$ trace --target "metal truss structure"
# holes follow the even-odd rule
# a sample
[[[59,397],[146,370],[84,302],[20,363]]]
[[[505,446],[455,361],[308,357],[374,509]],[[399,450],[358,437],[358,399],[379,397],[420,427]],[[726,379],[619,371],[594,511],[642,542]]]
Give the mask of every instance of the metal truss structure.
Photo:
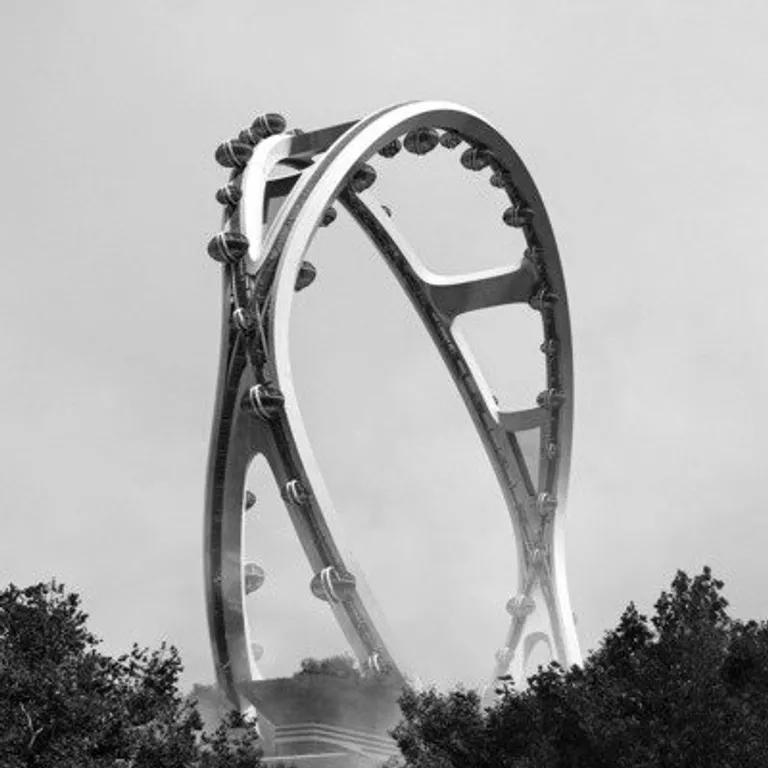
[[[287,331],[294,293],[312,283],[316,269],[305,257],[317,228],[331,224],[340,203],[374,243],[424,323],[464,401],[494,469],[507,506],[517,546],[518,590],[506,605],[511,623],[495,659],[489,659],[489,672],[523,681],[526,659],[539,641],[547,644],[552,658],[568,666],[581,660],[566,581],[563,520],[570,461],[573,408],[571,332],[564,280],[555,240],[542,200],[522,161],[500,133],[473,111],[445,102],[413,102],[390,107],[356,121],[309,132],[287,131],[283,117],[269,113],[216,150],[217,161],[231,169],[230,181],[215,194],[224,208],[223,229],[208,243],[209,254],[223,265],[223,316],[220,365],[207,479],[205,522],[205,574],[210,635],[219,683],[235,705],[248,708],[240,686],[258,677],[259,646],[251,641],[245,596],[260,587],[265,577],[260,565],[244,561],[243,522],[255,499],[244,483],[250,463],[258,455],[265,457],[282,491],[288,513],[315,575],[308,588],[329,606],[361,665],[372,674],[402,676],[392,645],[377,622],[366,585],[354,567],[301,418],[291,378]],[[509,267],[455,277],[437,276],[421,264],[396,228],[388,210],[372,194],[376,173],[368,161],[376,155],[390,159],[402,149],[414,154],[460,148],[460,163],[471,172],[489,171],[491,184],[507,199],[501,220],[525,234],[525,253],[511,252]],[[541,314],[543,366],[547,385],[526,411],[501,410],[453,324],[461,314],[508,304]],[[538,429],[540,454],[537,477],[532,474],[517,440],[517,432]]]

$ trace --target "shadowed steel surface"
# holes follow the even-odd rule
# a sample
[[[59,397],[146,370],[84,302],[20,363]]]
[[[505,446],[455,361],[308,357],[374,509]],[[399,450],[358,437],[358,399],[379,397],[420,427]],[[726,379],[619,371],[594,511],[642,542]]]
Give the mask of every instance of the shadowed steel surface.
[[[247,255],[223,262],[223,316],[221,354],[206,490],[205,559],[209,627],[218,681],[235,704],[246,709],[245,685],[260,678],[245,607],[245,595],[264,575],[246,567],[242,533],[246,502],[245,475],[253,457],[264,455],[283,493],[287,511],[315,575],[311,593],[326,601],[363,668],[391,680],[402,680],[394,638],[387,637],[364,576],[346,542],[301,418],[291,376],[288,345],[289,319],[298,276],[309,273],[305,259],[312,237],[336,202],[345,207],[381,253],[425,325],[469,411],[502,490],[517,546],[518,592],[508,601],[509,628],[494,659],[488,659],[489,677],[510,673],[521,682],[526,658],[541,641],[564,666],[581,661],[565,574],[563,526],[570,456],[573,409],[572,349],[566,292],[556,244],[543,203],[524,165],[507,141],[476,113],[448,102],[414,102],[384,109],[359,121],[298,135],[284,133],[263,138],[254,148],[247,166],[233,170],[226,193],[223,232],[245,235],[250,245]],[[513,211],[503,219],[523,232],[527,245],[524,254],[511,250],[509,267],[448,278],[427,270],[398,231],[388,211],[375,200],[375,173],[365,163],[405,138],[407,152],[432,151],[436,135],[445,146],[459,139],[469,144],[461,162],[470,170],[490,166]],[[453,322],[461,314],[507,304],[517,304],[520,312],[539,312],[542,324],[542,365],[546,373],[546,388],[535,407],[519,411],[501,411]],[[539,432],[538,474],[532,477],[515,433],[533,429]]]

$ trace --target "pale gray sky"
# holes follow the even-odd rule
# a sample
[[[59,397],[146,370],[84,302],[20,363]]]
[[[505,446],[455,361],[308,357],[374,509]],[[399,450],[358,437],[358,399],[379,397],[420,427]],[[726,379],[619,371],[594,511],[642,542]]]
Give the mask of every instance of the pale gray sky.
[[[218,350],[219,277],[204,248],[219,221],[213,193],[225,176],[212,160],[213,148],[262,111],[282,111],[294,127],[313,128],[359,117],[384,105],[416,98],[452,100],[478,110],[503,132],[521,154],[545,199],[559,243],[571,300],[577,397],[568,540],[571,591],[583,647],[592,648],[631,598],[647,609],[678,566],[695,572],[706,562],[725,580],[735,615],[764,618],[768,529],[762,475],[768,375],[766,284],[768,277],[768,111],[766,107],[768,9],[760,2],[395,2],[28,2],[5,0],[0,7],[0,80],[5,107],[0,127],[0,224],[5,246],[5,279],[0,283],[2,460],[0,582],[26,583],[55,576],[83,594],[93,628],[113,651],[170,638],[183,652],[189,680],[211,680],[201,565],[203,484]],[[328,482],[392,624],[411,628],[410,654],[429,679],[471,678],[503,636],[511,544],[489,468],[459,402],[406,301],[360,235],[341,219],[315,242],[319,279],[298,300],[293,335],[298,394]],[[394,208],[411,240],[436,267],[456,271],[493,262],[506,232],[492,191],[445,153],[386,166],[377,193]],[[322,605],[306,599],[309,573],[268,489],[248,540],[278,590],[257,595],[266,672],[289,671],[303,651],[333,649],[337,638]],[[512,386],[518,345],[497,317],[466,321],[494,381]]]

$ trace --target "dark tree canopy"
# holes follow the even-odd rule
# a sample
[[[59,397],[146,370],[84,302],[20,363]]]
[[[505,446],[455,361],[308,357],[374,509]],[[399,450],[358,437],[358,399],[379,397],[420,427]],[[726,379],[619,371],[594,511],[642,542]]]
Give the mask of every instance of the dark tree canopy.
[[[38,767],[43,768],[150,768],[245,768],[260,765],[255,732],[234,714],[213,733],[204,734],[195,702],[180,694],[177,686],[182,667],[177,649],[164,645],[153,651],[134,645],[130,652],[115,659],[98,651],[99,641],[88,631],[78,596],[53,581],[21,589],[13,585],[0,592],[0,765],[4,768]]]
[[[530,678],[527,690],[517,693],[506,682],[496,705],[484,710],[475,691],[456,690],[447,694],[407,691],[401,700],[403,719],[394,734],[409,768],[619,768],[763,768],[768,765],[768,623],[730,619],[722,592],[723,583],[713,578],[708,567],[692,579],[679,570],[668,592],[662,593],[649,620],[630,603],[615,627],[581,666],[565,670],[554,664]]]
[[[403,719],[394,734],[408,768],[722,768],[764,768],[768,763],[768,623],[730,619],[720,583],[707,568],[693,579],[678,571],[670,591],[662,593],[650,618],[640,614],[632,603],[583,666],[565,670],[554,664],[530,678],[527,690],[518,693],[505,680],[496,705],[484,710],[475,691],[456,690],[447,694],[406,691],[401,700]],[[20,589],[12,585],[0,592],[0,765],[4,768],[150,768],[243,768],[260,765],[256,734],[234,714],[213,733],[204,733],[195,701],[177,691],[181,662],[176,648],[164,645],[153,651],[135,646],[117,659],[99,652],[99,641],[88,631],[78,596],[52,582]],[[305,660],[298,675],[360,676],[353,659]],[[223,708],[210,689],[199,687],[216,707]]]

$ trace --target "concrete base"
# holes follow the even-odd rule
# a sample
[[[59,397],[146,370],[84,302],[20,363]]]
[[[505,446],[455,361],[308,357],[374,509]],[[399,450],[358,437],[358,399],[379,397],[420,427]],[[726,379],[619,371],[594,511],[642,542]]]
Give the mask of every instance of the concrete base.
[[[374,768],[399,752],[388,731],[396,725],[400,716],[397,700],[401,692],[401,687],[377,682],[310,674],[289,678],[257,681],[244,685],[241,691],[255,707],[258,713],[265,756],[269,764],[283,762],[306,768]]]
[[[262,764],[274,768],[378,768],[384,760],[368,758],[357,755],[352,755],[346,752],[335,752],[326,754],[308,755],[290,755],[268,758],[262,758]]]

